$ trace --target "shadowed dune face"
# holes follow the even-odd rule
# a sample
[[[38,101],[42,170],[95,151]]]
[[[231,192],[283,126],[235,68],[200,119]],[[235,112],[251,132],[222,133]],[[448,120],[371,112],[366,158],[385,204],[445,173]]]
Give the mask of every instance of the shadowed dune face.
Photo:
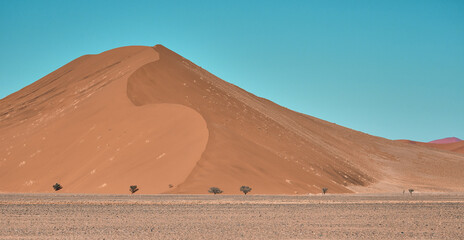
[[[328,153],[321,153],[304,145],[309,143],[308,136],[315,137],[305,128],[296,122],[293,118],[305,118],[305,116],[290,111],[246,92],[217,78],[162,46],[155,46],[156,51],[160,54],[160,60],[145,65],[132,74],[128,81],[128,96],[135,105],[142,106],[149,104],[165,102],[186,105],[196,110],[207,120],[210,136],[207,148],[197,166],[186,181],[173,192],[187,193],[192,192],[205,193],[208,187],[216,184],[228,193],[239,193],[239,187],[247,182],[254,185],[257,193],[273,193],[318,192],[322,186],[328,186],[335,192],[351,192],[344,185],[352,184],[365,185],[372,181],[368,176],[350,164],[339,162],[335,167],[330,164],[331,159]],[[284,115],[290,113],[290,117]]]
[[[0,192],[49,192],[56,181],[64,186],[63,192],[100,193],[129,193],[128,185],[138,185],[141,193],[206,193],[210,186],[220,187],[225,193],[240,194],[239,187],[246,184],[254,189],[251,193],[319,193],[324,186],[332,193],[401,191],[409,186],[421,191],[462,191],[464,160],[463,155],[375,137],[287,109],[265,99],[260,98],[218,78],[161,45],[153,47],[123,47],[99,54],[80,57],[31,85],[1,100],[0,107]]]
[[[158,45],[154,47],[160,56],[160,60],[145,65],[132,74],[128,81],[128,96],[135,105],[140,105],[166,102],[188,106],[199,112],[207,122],[210,136],[206,149],[197,165],[185,182],[171,192],[180,193],[202,193],[210,186],[215,185],[229,193],[239,193],[237,186],[245,184],[253,185],[254,193],[289,193],[320,192],[321,187],[327,187],[334,192],[373,191],[388,191],[399,190],[411,184],[424,184],[432,189],[441,188],[433,185],[433,179],[437,177],[447,179],[446,174],[458,175],[451,166],[463,169],[463,163],[456,160],[456,156],[439,153],[425,149],[415,149],[384,139],[371,136],[289,110],[264,99],[255,96],[218,78],[162,46]],[[430,170],[427,165],[443,158],[447,160],[447,167],[438,171]],[[420,170],[423,174],[414,174]]]

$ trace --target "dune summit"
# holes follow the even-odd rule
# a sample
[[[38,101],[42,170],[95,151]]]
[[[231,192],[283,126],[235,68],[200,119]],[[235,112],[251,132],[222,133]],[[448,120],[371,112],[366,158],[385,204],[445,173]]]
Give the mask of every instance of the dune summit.
[[[240,194],[239,187],[245,184],[253,188],[252,194],[272,194],[319,193],[324,186],[332,193],[367,192],[390,192],[412,187],[420,191],[463,191],[464,155],[372,136],[290,110],[265,99],[258,97],[220,79],[161,45],[153,47],[134,46],[118,48],[96,55],[82,56],[23,89],[0,100],[0,192],[51,192],[53,183],[59,182],[64,188],[59,192],[86,193],[129,193],[129,185],[138,185],[141,193],[206,193],[209,187],[216,186],[229,194]]]

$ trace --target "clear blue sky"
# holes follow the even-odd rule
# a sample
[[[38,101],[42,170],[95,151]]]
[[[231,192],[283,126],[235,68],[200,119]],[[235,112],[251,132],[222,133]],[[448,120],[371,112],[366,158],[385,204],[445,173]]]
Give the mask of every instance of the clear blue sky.
[[[365,1],[306,1],[302,0],[288,1],[140,1],[61,1],[14,1],[0,0],[0,99],[26,86],[81,55],[97,53],[117,47],[129,45],[149,45],[162,44],[225,80],[291,109],[370,134],[392,139],[408,139],[426,141],[452,136],[464,139],[464,1],[409,1],[405,0]]]

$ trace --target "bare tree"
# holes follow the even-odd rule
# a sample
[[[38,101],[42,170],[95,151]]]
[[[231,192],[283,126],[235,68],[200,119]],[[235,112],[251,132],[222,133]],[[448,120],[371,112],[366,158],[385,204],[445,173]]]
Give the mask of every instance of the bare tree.
[[[216,187],[211,187],[208,191],[209,193],[213,193],[214,195],[222,193],[223,191]]]
[[[408,189],[409,192],[412,197],[412,193],[414,192],[414,189],[410,188],[412,189]]]
[[[57,183],[53,185],[54,190],[57,191],[61,190],[63,188],[61,184]]]
[[[322,189],[322,193],[325,195],[328,190],[329,189],[325,187],[323,188]]]
[[[133,194],[139,190],[137,186],[138,185],[131,185],[129,191],[130,189],[131,194]]]
[[[240,192],[241,190],[245,195],[253,189],[248,186],[241,186],[240,188]]]

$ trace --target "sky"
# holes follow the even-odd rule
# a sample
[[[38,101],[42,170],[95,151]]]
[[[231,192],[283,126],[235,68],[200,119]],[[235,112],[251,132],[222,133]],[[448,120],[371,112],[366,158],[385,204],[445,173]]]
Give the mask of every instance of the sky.
[[[269,99],[285,107],[369,134],[392,139],[404,139],[427,141],[453,136],[464,139],[464,1],[424,1],[401,0],[372,1],[368,0],[316,1],[293,0],[285,1],[205,1],[145,1],[141,0],[127,1],[94,0],[90,1],[48,1],[0,0],[0,99],[17,91],[82,55],[99,53],[117,47],[132,45],[152,46],[162,44],[219,77],[261,97]]]

